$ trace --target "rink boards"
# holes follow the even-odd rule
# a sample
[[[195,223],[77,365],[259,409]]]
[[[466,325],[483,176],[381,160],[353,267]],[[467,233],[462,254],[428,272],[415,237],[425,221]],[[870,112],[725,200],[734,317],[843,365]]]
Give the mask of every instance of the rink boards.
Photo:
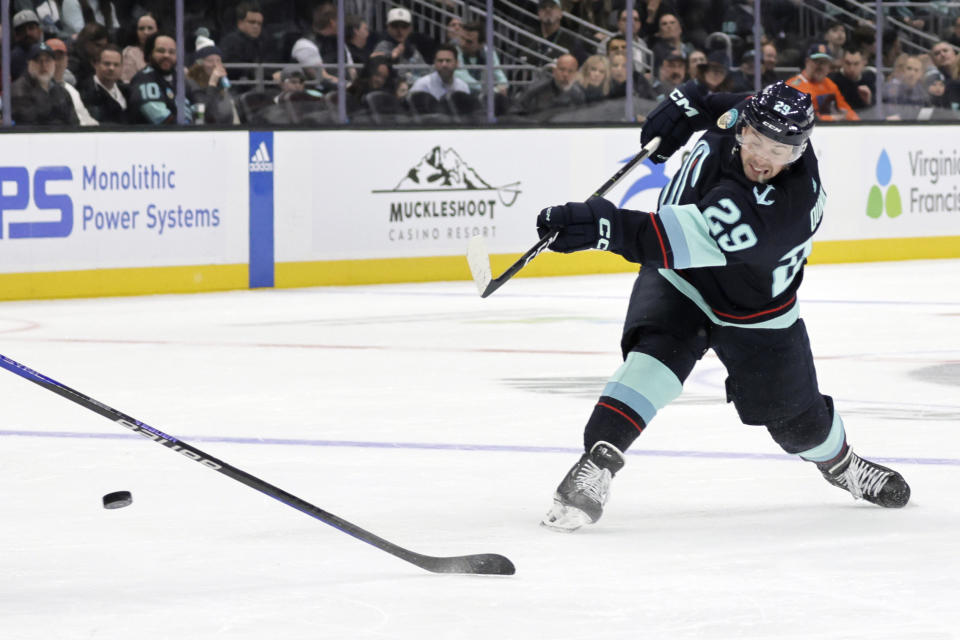
[[[537,212],[546,205],[586,199],[640,148],[638,128],[585,128],[380,131],[270,131],[4,134],[0,156],[0,300],[203,291],[232,289],[470,279],[463,253],[470,235],[483,234],[493,257],[493,270],[499,273],[537,240],[534,222]],[[957,128],[933,125],[875,126],[822,126],[813,137],[828,198],[810,262],[839,262],[960,257],[960,156],[951,142]],[[606,196],[620,206],[638,210],[655,210],[658,193],[684,159],[679,152],[665,165],[643,164]],[[523,275],[551,275],[630,271],[636,267],[613,255],[594,251],[570,255],[542,254],[524,270]]]

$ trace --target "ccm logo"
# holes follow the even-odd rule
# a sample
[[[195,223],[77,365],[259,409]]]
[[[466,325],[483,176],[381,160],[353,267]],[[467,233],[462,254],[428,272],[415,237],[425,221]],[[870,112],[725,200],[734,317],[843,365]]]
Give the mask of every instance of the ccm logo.
[[[693,117],[699,114],[697,110],[691,106],[688,98],[678,89],[674,89],[670,94],[670,98],[676,103],[678,107],[684,109],[686,117]]]
[[[609,242],[611,234],[611,224],[609,220],[605,218],[600,218],[598,222],[598,229],[600,238],[598,241],[596,249],[605,250],[609,248]]]
[[[32,199],[37,209],[60,211],[59,220],[39,222],[11,222],[6,226],[9,238],[43,238],[66,237],[70,235],[73,225],[73,204],[71,198],[64,194],[47,194],[48,182],[72,180],[72,170],[66,166],[38,167],[34,173],[32,183]],[[29,207],[31,199],[31,182],[29,171],[24,167],[0,167],[0,238],[4,237],[4,214],[9,211],[24,211]]]

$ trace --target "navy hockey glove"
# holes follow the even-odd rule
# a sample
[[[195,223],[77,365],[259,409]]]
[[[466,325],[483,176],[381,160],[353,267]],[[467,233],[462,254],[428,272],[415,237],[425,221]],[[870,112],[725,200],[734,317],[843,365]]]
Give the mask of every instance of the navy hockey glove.
[[[677,87],[660,102],[647,116],[641,131],[641,144],[645,146],[653,137],[660,136],[661,142],[656,151],[650,158],[653,163],[663,163],[674,153],[685,144],[694,132],[705,129],[710,125],[710,117],[704,104],[697,84],[691,81]]]
[[[601,237],[600,226],[598,222],[598,218],[588,203],[578,203],[572,202],[565,205],[549,207],[541,211],[537,219],[538,234],[542,238],[555,231],[559,231],[559,235],[549,248],[554,251],[562,253],[569,253],[582,250],[597,248]],[[607,223],[607,236],[609,236],[609,223]]]

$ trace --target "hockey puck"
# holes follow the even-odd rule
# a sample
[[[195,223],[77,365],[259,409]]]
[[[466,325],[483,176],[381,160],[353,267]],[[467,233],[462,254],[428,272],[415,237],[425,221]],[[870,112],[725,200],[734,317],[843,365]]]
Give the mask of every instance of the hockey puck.
[[[103,496],[103,506],[107,509],[116,509],[128,506],[132,503],[132,494],[128,491],[119,491],[110,493]]]

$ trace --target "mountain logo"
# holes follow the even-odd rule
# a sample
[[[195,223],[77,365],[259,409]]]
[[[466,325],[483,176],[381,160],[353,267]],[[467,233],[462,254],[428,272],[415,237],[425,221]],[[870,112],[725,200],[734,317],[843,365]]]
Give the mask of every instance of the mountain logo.
[[[903,211],[901,198],[898,187],[891,183],[892,175],[892,165],[888,154],[884,148],[878,158],[875,171],[878,184],[873,185],[870,189],[868,195],[866,213],[868,217],[876,219],[880,218],[885,210],[888,217],[895,218],[901,215]],[[883,194],[882,187],[886,187],[886,195]]]
[[[475,169],[465,162],[453,148],[442,149],[438,144],[432,148],[415,166],[411,167],[393,189],[373,190],[372,193],[397,193],[477,192],[494,191],[503,205],[508,207],[513,205],[520,193],[519,181],[495,187],[482,178]]]

